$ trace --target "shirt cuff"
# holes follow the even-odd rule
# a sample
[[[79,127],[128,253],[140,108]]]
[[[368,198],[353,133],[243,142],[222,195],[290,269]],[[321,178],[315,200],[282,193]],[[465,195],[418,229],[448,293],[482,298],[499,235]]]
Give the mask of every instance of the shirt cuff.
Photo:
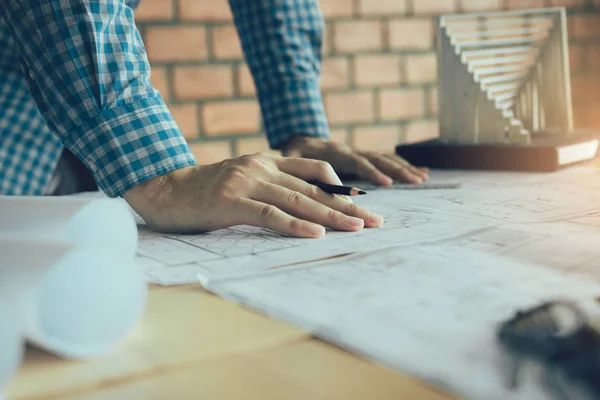
[[[99,186],[108,196],[115,197],[123,195],[129,189],[145,181],[183,167],[197,164],[177,125],[161,97],[151,97],[130,103],[122,104],[118,107],[106,110],[86,121],[84,126],[77,128],[83,130],[81,135],[67,135],[65,144],[88,168],[94,176]],[[73,142],[69,142],[70,137],[79,138]]]
[[[320,83],[318,79],[294,79],[278,84],[272,81],[263,83],[257,81],[257,90],[266,132],[271,148],[279,149],[295,136],[321,137],[325,139],[329,138],[329,129],[320,89]]]

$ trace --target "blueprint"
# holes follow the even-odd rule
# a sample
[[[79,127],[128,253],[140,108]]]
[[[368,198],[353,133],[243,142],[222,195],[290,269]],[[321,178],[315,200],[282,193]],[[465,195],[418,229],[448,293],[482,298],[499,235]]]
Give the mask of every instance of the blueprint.
[[[302,239],[287,237],[268,230],[246,226],[240,226],[200,235],[163,235],[155,233],[143,226],[139,226],[139,255],[150,282],[166,285],[196,282],[198,273],[209,277],[226,276],[265,270],[281,266],[347,254],[400,243],[406,244],[417,243],[435,238],[440,240],[491,226],[490,222],[457,215],[435,216],[434,211],[415,206],[406,205],[399,207],[385,207],[387,212],[382,214],[386,220],[384,227],[377,229],[366,229],[360,232],[344,232],[328,231],[324,238],[316,239]]]
[[[382,228],[349,233],[329,231],[322,239],[300,239],[288,237],[263,229],[245,226],[240,226],[200,235],[176,235],[151,232],[139,219],[139,258],[149,282],[166,285],[196,282],[196,277],[215,278],[267,271],[273,268],[395,245],[416,245],[424,243],[440,243],[448,246],[463,245],[476,250],[509,256],[518,259],[567,268],[560,259],[568,259],[571,264],[569,268],[587,268],[597,255],[591,243],[600,239],[600,172],[596,169],[581,167],[560,172],[539,174],[504,172],[431,171],[431,184],[461,184],[458,188],[411,190],[400,190],[404,187],[379,188],[360,182],[346,182],[369,190],[367,195],[354,198],[355,202],[383,216],[386,222]]]
[[[559,298],[571,298],[590,310],[598,307],[594,300],[600,293],[600,285],[578,274],[559,271],[466,248],[463,240],[458,240],[455,247],[447,243],[440,245],[400,246],[357,254],[345,258],[284,268],[243,277],[220,280],[204,280],[203,286],[217,294],[313,332],[316,336],[393,368],[420,378],[465,398],[487,400],[540,400],[549,398],[539,383],[540,368],[529,367],[517,391],[508,390],[511,361],[497,345],[496,332],[501,322],[512,317],[516,311],[537,305],[543,301]],[[492,232],[481,243],[505,243],[506,232]],[[596,268],[600,267],[596,258]]]

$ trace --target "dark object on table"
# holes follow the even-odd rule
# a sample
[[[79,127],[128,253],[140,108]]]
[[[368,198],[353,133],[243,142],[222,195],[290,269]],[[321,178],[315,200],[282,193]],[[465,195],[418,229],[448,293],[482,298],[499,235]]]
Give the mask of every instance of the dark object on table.
[[[576,304],[564,301],[546,303],[532,309],[519,313],[501,326],[498,336],[500,342],[515,358],[511,375],[510,386],[515,389],[518,387],[522,363],[525,359],[537,360],[545,367],[546,376],[545,383],[558,398],[571,400],[600,398],[600,333],[586,315]]]
[[[405,159],[413,165],[439,169],[469,169],[550,172],[585,161],[589,161],[599,155],[600,132],[592,133],[585,133],[576,134],[572,133],[568,135],[536,135],[529,144],[457,144],[438,139],[417,143],[397,146],[396,153]]]

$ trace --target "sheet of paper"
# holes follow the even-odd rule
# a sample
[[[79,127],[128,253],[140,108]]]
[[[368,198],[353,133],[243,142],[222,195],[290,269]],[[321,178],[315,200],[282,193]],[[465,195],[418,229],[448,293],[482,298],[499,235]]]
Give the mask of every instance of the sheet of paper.
[[[322,239],[301,239],[286,237],[267,230],[244,226],[236,227],[202,235],[158,235],[140,226],[140,255],[153,261],[153,264],[143,263],[153,269],[146,270],[150,281],[166,284],[172,283],[180,273],[180,283],[195,282],[197,273],[202,273],[209,277],[223,276],[254,271],[260,271],[275,267],[351,253],[399,243],[416,243],[434,238],[443,239],[461,233],[485,228],[491,224],[457,216],[443,216],[432,218],[429,210],[405,206],[398,218],[390,214],[384,227],[379,229],[370,229],[355,233],[329,231]]]
[[[114,251],[123,251],[128,256],[133,257],[137,251],[137,230],[130,209],[124,200],[110,199],[101,194],[90,196],[0,196],[0,234],[8,233],[12,236],[18,235],[26,238],[34,235],[38,237],[42,236],[57,240],[62,240],[87,246],[96,245],[110,248]]]
[[[143,277],[141,269],[133,257],[110,248],[78,245],[65,241],[52,240],[47,238],[25,239],[20,236],[0,235],[0,301],[10,305],[15,317],[14,326],[23,337],[33,344],[66,358],[86,358],[104,355],[111,351],[115,345],[139,320],[146,304],[147,284]]]
[[[148,281],[165,285],[195,282],[198,274],[211,278],[261,271],[282,266],[397,244],[413,244],[444,241],[470,234],[475,236],[480,232],[507,229],[520,229],[519,237],[535,235],[535,224],[546,221],[552,221],[589,226],[597,223],[595,215],[600,215],[600,171],[586,167],[569,169],[558,173],[541,174],[506,172],[432,171],[431,183],[462,183],[458,189],[399,190],[369,187],[369,195],[355,197],[355,202],[385,216],[386,222],[382,229],[369,229],[356,233],[328,232],[324,238],[311,240],[290,238],[263,229],[241,226],[201,235],[167,235],[153,232],[141,224],[139,256]],[[360,187],[359,182],[349,182]]]
[[[2,395],[5,386],[8,382],[16,373],[21,361],[23,352],[23,341],[17,324],[16,323],[14,313],[6,302],[0,300],[0,399],[3,399]]]
[[[399,246],[380,251],[371,251],[340,259],[300,266],[284,268],[244,277],[204,281],[205,287],[219,295],[305,328],[324,339],[396,369],[414,375],[468,399],[502,400],[515,399],[530,400],[547,399],[548,395],[542,390],[533,368],[524,373],[532,380],[525,380],[516,392],[508,390],[510,363],[497,344],[496,334],[499,323],[513,316],[516,311],[556,298],[571,298],[591,307],[590,302],[600,294],[600,285],[587,278],[518,261],[512,258],[491,255],[459,246],[441,245],[422,245],[417,247]],[[597,280],[600,276],[600,268],[592,273]]]

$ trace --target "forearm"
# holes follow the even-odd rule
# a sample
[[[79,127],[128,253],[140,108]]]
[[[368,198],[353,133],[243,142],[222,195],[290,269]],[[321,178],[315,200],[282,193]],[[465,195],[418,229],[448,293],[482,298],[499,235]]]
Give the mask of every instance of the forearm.
[[[245,57],[254,79],[268,137],[272,148],[279,149],[295,135],[329,138],[329,130],[320,90],[321,50],[324,26],[323,20],[317,0],[229,0],[231,5]]]
[[[74,154],[86,164],[103,190],[111,196],[121,195],[130,188],[144,181],[195,162],[177,126],[159,93],[153,89],[149,81],[150,69],[142,41],[133,21],[133,13],[123,0],[72,0],[67,2],[55,0],[4,0],[0,10],[20,51],[23,69],[31,92],[48,125]]]

